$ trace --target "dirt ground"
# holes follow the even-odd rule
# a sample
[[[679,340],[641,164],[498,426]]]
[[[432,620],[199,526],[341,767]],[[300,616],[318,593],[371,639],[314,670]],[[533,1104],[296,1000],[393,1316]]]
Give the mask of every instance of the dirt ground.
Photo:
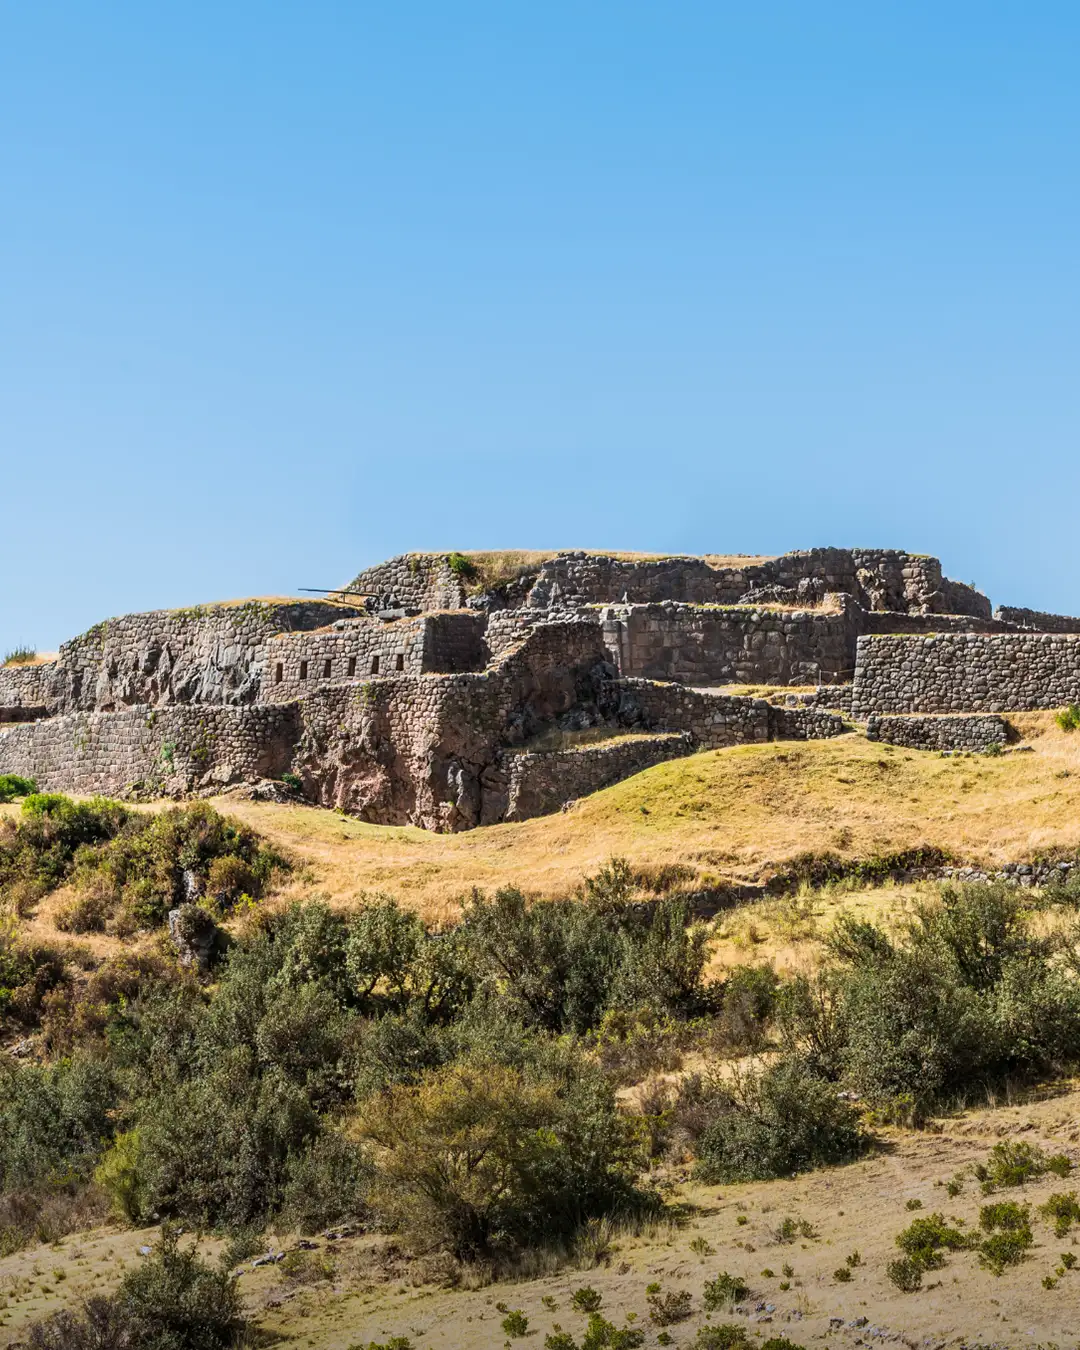
[[[894,1236],[917,1215],[938,1211],[973,1228],[985,1199],[969,1176],[960,1195],[950,1198],[943,1185],[958,1172],[982,1160],[998,1139],[1015,1136],[1068,1154],[1080,1165],[1080,1085],[1068,1084],[1034,1102],[988,1106],[939,1123],[928,1131],[885,1130],[880,1148],[859,1163],[774,1182],[708,1188],[686,1182],[672,1197],[687,1213],[682,1223],[659,1223],[639,1234],[612,1232],[601,1265],[569,1264],[529,1279],[451,1290],[423,1280],[433,1267],[407,1258],[381,1238],[361,1236],[334,1241],[319,1237],[307,1269],[289,1275],[273,1265],[241,1275],[245,1303],[261,1334],[259,1344],[342,1350],[405,1335],[421,1350],[498,1350],[506,1341],[499,1304],[527,1315],[529,1331],[519,1344],[538,1348],[557,1324],[579,1338],[586,1320],[569,1302],[573,1290],[589,1284],[602,1295],[601,1313],[620,1326],[632,1322],[646,1331],[646,1347],[664,1344],[649,1318],[648,1285],[692,1294],[691,1316],[667,1328],[673,1344],[688,1346],[705,1320],[741,1322],[755,1339],[781,1335],[806,1346],[825,1340],[838,1347],[897,1342],[913,1347],[949,1344],[1066,1347],[1080,1342],[1080,1266],[1046,1290],[1042,1280],[1060,1267],[1060,1252],[1076,1250],[1076,1236],[1057,1238],[1044,1220],[1035,1217],[1036,1244],[1025,1261],[999,1277],[981,1268],[974,1252],[953,1253],[917,1293],[900,1293],[886,1277],[886,1264],[897,1255]],[[0,1346],[14,1344],[29,1321],[116,1284],[124,1268],[157,1240],[157,1232],[101,1229],[0,1259]],[[703,1285],[722,1271],[744,1277],[752,1294],[735,1312],[704,1313]],[[1053,1177],[994,1195],[1039,1207],[1052,1192],[1076,1189],[1074,1182]],[[779,1242],[776,1231],[787,1216],[808,1225],[812,1235]],[[844,1284],[834,1275],[856,1251],[859,1258]],[[296,1246],[296,1238],[286,1236],[271,1245],[282,1251]],[[221,1242],[207,1242],[207,1255],[220,1252]]]

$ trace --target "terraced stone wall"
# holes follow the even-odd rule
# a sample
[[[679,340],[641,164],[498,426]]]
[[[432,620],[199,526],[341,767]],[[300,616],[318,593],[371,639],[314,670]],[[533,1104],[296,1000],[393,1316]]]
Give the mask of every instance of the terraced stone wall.
[[[1080,618],[1047,613],[1019,607],[1000,606],[995,612],[996,618],[1017,627],[1040,632],[1061,633],[1080,633]]]
[[[975,752],[984,752],[992,746],[1004,746],[1012,737],[1012,730],[1004,717],[992,714],[871,715],[867,728],[868,739],[916,749],[931,751],[969,750]]]
[[[29,720],[49,714],[54,708],[55,662],[46,662],[35,665],[0,666],[0,722],[13,722]]]
[[[1017,632],[1004,634],[945,634],[929,636],[865,636],[859,638],[852,702],[854,716],[865,718],[875,713],[1002,712],[1057,707],[1080,700],[1080,635]]]
[[[461,579],[450,567],[447,554],[409,554],[396,557],[368,568],[358,574],[348,586],[349,591],[374,595],[384,598],[392,596],[407,607],[428,611],[461,608],[465,603],[465,593]]]
[[[689,753],[693,747],[689,735],[665,734],[630,736],[602,744],[544,753],[506,752],[482,776],[481,824],[525,820],[554,812],[573,799],[583,797],[663,761]]]
[[[667,604],[610,607],[602,612],[602,627],[606,643],[621,676],[692,684],[753,683],[795,684],[834,683],[850,677],[854,659],[856,629],[850,607],[823,611],[790,611],[752,607],[701,607]]]
[[[0,772],[19,773],[34,778],[42,790],[83,794],[177,796],[266,777],[278,777],[289,768],[299,727],[297,708],[197,707],[179,705],[161,709],[131,708],[116,712],[76,712],[8,730],[0,738]]]

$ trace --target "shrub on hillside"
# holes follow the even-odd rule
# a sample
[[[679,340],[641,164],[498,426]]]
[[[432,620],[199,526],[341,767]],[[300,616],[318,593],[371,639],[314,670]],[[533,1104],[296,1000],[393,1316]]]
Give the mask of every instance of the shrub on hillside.
[[[569,1235],[588,1218],[607,1212],[630,1201],[628,1138],[608,1084],[576,1056],[567,1060],[563,1071],[518,1069],[489,1059],[461,1060],[426,1075],[416,1087],[395,1087],[369,1100],[361,1110],[361,1131],[374,1147],[377,1170],[372,1192],[372,1205],[417,1248],[445,1247],[461,1258],[516,1248],[543,1233],[547,1240]]]
[[[109,1298],[97,1297],[88,1300],[79,1312],[65,1311],[31,1327],[27,1343],[31,1350],[224,1350],[235,1343],[243,1328],[240,1299],[233,1278],[201,1261],[193,1248],[182,1250],[175,1231],[166,1226],[152,1255],[125,1275],[117,1292]]]
[[[839,1097],[835,1086],[819,1078],[799,1059],[782,1059],[762,1071],[737,1075],[717,1092],[710,1106],[714,1114],[698,1140],[695,1175],[704,1182],[715,1183],[768,1179],[826,1165],[851,1161],[867,1145],[853,1108]]]
[[[0,803],[6,803],[36,793],[37,787],[34,780],[18,775],[5,773],[0,775]]]

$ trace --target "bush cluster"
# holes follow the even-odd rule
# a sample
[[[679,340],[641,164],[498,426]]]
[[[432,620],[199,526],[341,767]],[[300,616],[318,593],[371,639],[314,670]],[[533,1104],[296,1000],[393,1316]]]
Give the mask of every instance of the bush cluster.
[[[119,803],[100,798],[78,803],[62,795],[30,792],[24,799],[19,820],[0,822],[0,888],[22,912],[43,895],[65,883],[75,895],[57,920],[60,927],[72,932],[101,931],[111,919],[119,933],[160,926],[171,908],[195,898],[219,915],[227,912],[245,895],[256,898],[262,894],[275,871],[286,868],[285,860],[263,844],[256,833],[199,802],[153,814],[132,811]]]
[[[819,1073],[850,1088],[888,1116],[918,1122],[930,1112],[985,1087],[1010,1080],[1033,1080],[1061,1072],[1080,1057],[1080,986],[1071,972],[1072,951],[1060,940],[1032,935],[1020,892],[1003,885],[944,886],[940,904],[920,907],[905,933],[895,939],[868,921],[848,920],[837,925],[831,937],[832,961],[815,981],[795,980],[781,992],[779,1015],[782,1039],[808,1057]]]

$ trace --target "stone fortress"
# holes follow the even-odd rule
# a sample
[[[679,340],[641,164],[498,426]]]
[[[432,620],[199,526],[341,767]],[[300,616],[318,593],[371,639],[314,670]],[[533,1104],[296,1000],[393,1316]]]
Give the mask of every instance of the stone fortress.
[[[149,798],[240,790],[267,796],[285,792],[377,822],[451,831],[544,814],[659,761],[698,750],[777,739],[824,738],[860,729],[871,737],[919,749],[983,749],[1011,738],[1003,713],[1080,703],[1080,619],[992,606],[977,589],[945,578],[938,559],[891,550],[817,548],[772,558],[662,556],[600,553],[409,554],[370,568],[326,601],[252,601],[127,616],[96,625],[44,662],[0,667],[0,770],[34,777],[43,789]]]

